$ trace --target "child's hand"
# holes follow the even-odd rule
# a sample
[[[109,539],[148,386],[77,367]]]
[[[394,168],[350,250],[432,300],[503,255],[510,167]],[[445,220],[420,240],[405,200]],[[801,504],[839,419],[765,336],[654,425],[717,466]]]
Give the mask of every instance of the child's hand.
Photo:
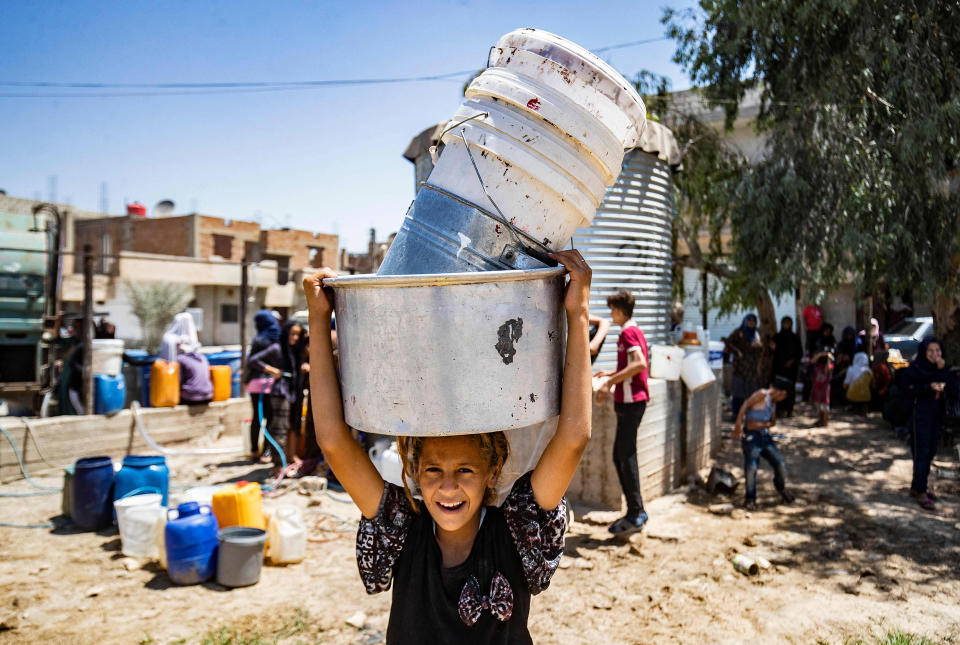
[[[329,320],[334,304],[333,289],[323,285],[324,278],[337,278],[337,273],[329,268],[323,268],[311,275],[304,277],[303,286],[306,296],[308,310],[311,317],[316,316],[323,320]]]
[[[611,383],[609,379],[606,379],[603,383],[597,390],[594,395],[594,399],[597,404],[603,404],[609,397],[611,393],[612,387]]]
[[[592,271],[583,258],[579,251],[574,249],[549,254],[549,256],[557,261],[569,271],[570,282],[567,288],[564,304],[568,317],[583,315],[589,315],[589,294]]]

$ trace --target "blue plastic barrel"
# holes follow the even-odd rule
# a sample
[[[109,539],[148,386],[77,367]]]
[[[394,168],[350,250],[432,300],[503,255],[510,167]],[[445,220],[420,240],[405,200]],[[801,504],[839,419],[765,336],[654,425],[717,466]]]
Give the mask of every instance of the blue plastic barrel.
[[[114,473],[112,460],[106,456],[80,458],[75,462],[70,504],[70,514],[73,521],[81,529],[94,531],[110,526],[112,522]]]
[[[128,455],[123,458],[121,469],[116,474],[114,493],[114,499],[120,499],[136,491],[144,493],[159,493],[162,497],[162,505],[166,507],[168,500],[169,478],[169,471],[164,456],[150,456]]]
[[[126,399],[125,377],[122,373],[114,376],[102,374],[94,374],[94,413],[99,414],[111,414],[123,409]]]
[[[175,584],[186,585],[201,583],[213,577],[216,572],[218,541],[218,526],[216,518],[209,505],[200,506],[197,502],[186,502],[169,511],[164,534],[168,575]]]

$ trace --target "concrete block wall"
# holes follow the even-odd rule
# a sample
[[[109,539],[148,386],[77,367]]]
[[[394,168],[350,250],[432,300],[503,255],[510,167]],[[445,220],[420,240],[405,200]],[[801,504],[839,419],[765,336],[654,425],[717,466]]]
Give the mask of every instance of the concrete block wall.
[[[56,467],[64,467],[85,456],[108,455],[118,460],[128,454],[156,454],[146,443],[136,427],[132,412],[127,408],[114,415],[64,416],[29,420],[29,425],[44,457]],[[158,443],[164,446],[197,438],[213,438],[225,435],[235,437],[239,455],[241,446],[241,432],[245,427],[244,420],[250,418],[252,412],[249,396],[205,405],[190,406],[182,405],[171,408],[148,408],[140,410],[141,419],[149,435]],[[36,447],[28,435],[26,422],[19,418],[7,418],[2,425],[13,438],[30,474],[50,472],[52,468],[42,461]],[[21,477],[14,453],[7,441],[0,436],[0,481],[9,482]]]

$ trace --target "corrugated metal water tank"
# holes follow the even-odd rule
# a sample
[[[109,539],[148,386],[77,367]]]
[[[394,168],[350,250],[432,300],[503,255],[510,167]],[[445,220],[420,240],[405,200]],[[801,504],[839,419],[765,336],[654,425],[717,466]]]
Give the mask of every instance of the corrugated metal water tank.
[[[592,314],[609,319],[606,297],[622,288],[630,291],[636,299],[633,317],[650,344],[667,342],[670,325],[672,248],[673,186],[670,167],[655,154],[638,148],[626,154],[621,173],[614,186],[608,189],[591,226],[577,230],[572,243],[582,254],[593,270],[590,306]],[[613,326],[592,369],[613,370],[616,365],[616,338],[620,330],[618,326]]]

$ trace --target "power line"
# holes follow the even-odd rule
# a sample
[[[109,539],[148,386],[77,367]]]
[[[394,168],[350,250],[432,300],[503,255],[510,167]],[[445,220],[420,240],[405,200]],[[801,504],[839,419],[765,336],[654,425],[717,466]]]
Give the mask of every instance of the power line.
[[[135,83],[77,82],[29,81],[0,81],[0,87],[17,88],[31,88],[40,90],[57,89],[65,90],[82,89],[105,90],[138,90],[132,91],[82,92],[15,92],[0,92],[0,98],[100,98],[123,97],[180,96],[219,94],[243,94],[313,89],[332,87],[395,84],[452,80],[476,73],[478,69],[471,69],[434,75],[361,79],[345,79],[286,81]],[[595,54],[662,41],[669,40],[666,36],[611,45],[590,50]]]
[[[661,37],[656,38],[634,41],[593,49],[591,51],[596,54],[602,53],[618,49],[626,48],[646,44],[670,40],[668,37]]]

